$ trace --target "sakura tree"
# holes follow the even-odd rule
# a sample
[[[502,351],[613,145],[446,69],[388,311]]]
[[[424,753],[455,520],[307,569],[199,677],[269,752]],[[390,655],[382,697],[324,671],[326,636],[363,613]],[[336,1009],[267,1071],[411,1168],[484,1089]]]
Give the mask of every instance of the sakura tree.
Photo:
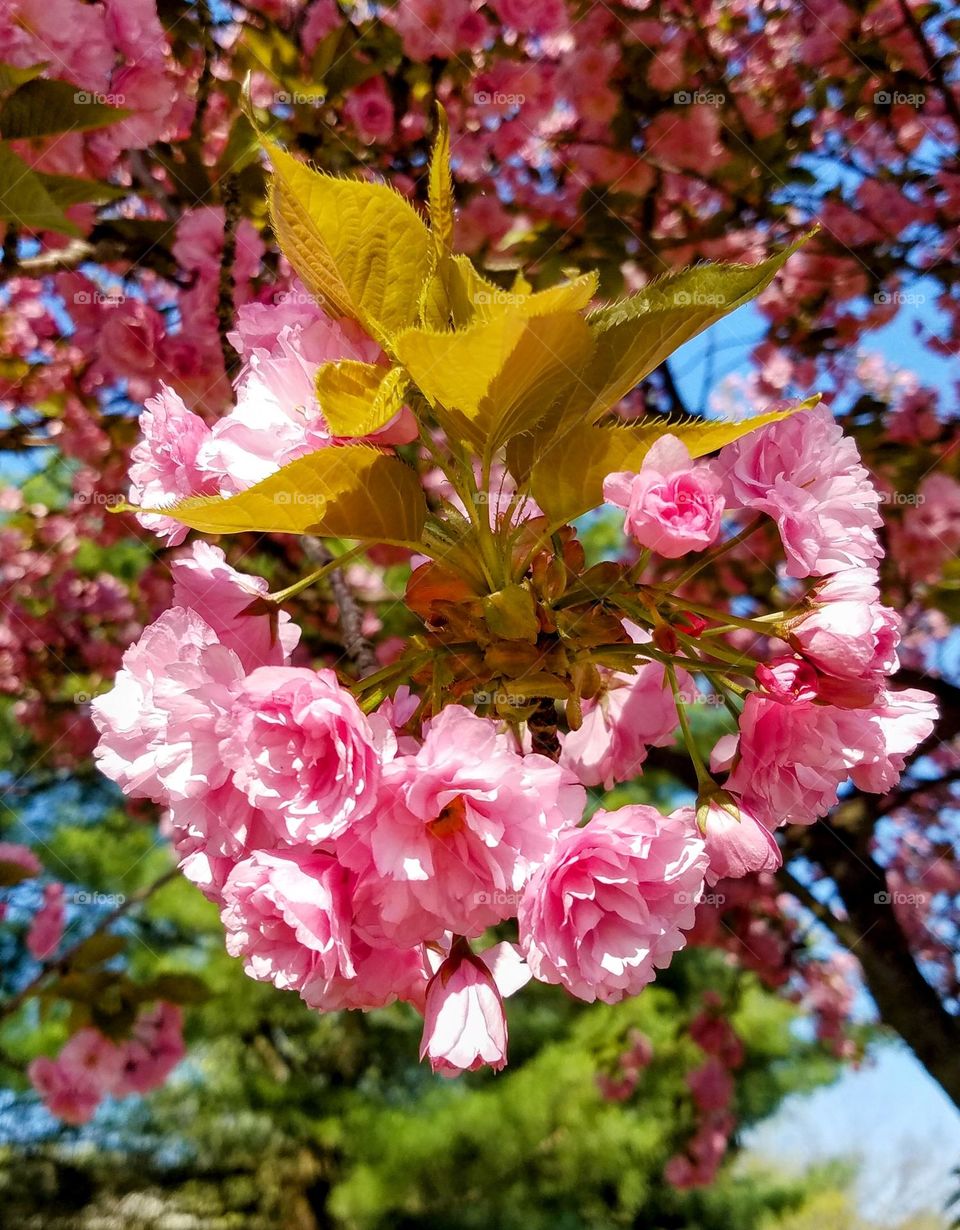
[[[0,153],[5,170],[3,442],[19,481],[6,489],[3,670],[16,790],[97,764],[146,817],[158,815],[183,872],[220,908],[228,947],[250,973],[325,1011],[407,1001],[425,1015],[422,1054],[442,1073],[507,1062],[505,999],[533,978],[606,1003],[640,993],[684,944],[710,945],[816,1009],[822,1036],[844,1054],[852,996],[843,961],[814,958],[797,937],[811,913],[857,956],[881,1014],[958,1099],[953,812],[933,813],[955,775],[956,695],[948,663],[958,505],[951,409],[915,375],[879,366],[856,349],[861,335],[930,299],[938,315],[916,325],[933,354],[954,354],[956,178],[950,154],[960,126],[950,12],[935,6],[620,4],[195,5],[14,3],[0,33]],[[190,981],[138,986],[114,967],[111,946],[81,954],[124,1002],[109,1021],[86,985],[68,1051],[35,1071],[37,1088],[76,1119],[90,1113],[146,1020],[176,1021]],[[757,296],[754,372],[719,406],[685,405],[670,359],[677,347]],[[72,984],[54,866],[29,941],[41,965],[7,1002],[10,1015]],[[666,769],[677,786],[665,809],[605,793]],[[703,1076],[704,1134],[721,1137],[723,1072]],[[37,878],[36,854],[19,846],[1,860],[9,883]],[[713,1167],[693,1147],[672,1169],[679,1186],[705,1181]],[[154,1049],[158,1074],[178,1051],[172,1025]],[[614,550],[594,548],[597,525],[624,531]]]

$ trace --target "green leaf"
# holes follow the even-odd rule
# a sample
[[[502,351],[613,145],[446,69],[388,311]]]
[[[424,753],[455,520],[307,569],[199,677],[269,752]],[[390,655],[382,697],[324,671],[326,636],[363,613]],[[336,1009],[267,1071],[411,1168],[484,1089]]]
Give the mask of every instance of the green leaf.
[[[665,416],[649,416],[637,423],[623,426],[597,426],[584,423],[557,434],[546,449],[539,453],[529,475],[532,496],[555,524],[564,524],[603,503],[603,481],[608,474],[619,471],[637,471],[653,443],[665,435],[674,435],[684,444],[694,458],[708,454],[767,424],[780,421],[794,413],[811,407],[819,401],[818,395],[784,409],[733,422],[692,418],[677,421]]]
[[[444,108],[438,102],[436,106],[437,126],[430,165],[428,189],[430,220],[436,259],[438,263],[446,259],[452,251],[454,226],[454,201],[450,162],[450,141],[448,121]]]
[[[270,190],[270,210],[275,234],[284,253],[303,282],[333,314],[357,320],[377,339],[386,343],[395,332],[414,322],[423,282],[431,265],[432,240],[428,229],[411,205],[387,184],[337,178],[309,168],[269,141],[263,142],[274,166]]]
[[[565,420],[595,422],[684,343],[764,290],[785,262],[809,236],[804,237],[756,265],[704,264],[665,276],[629,298],[597,310],[587,318],[596,339],[596,348],[581,385],[572,391],[564,413]]]
[[[0,134],[7,140],[43,137],[65,132],[97,129],[111,124],[131,114],[130,110],[101,101],[104,96],[79,89],[69,82],[57,79],[33,79],[22,85],[4,101],[0,109]]]
[[[408,378],[402,368],[392,368],[350,360],[342,360],[321,365],[317,373],[316,384],[319,406],[333,435],[345,437],[362,437],[370,435],[385,426],[402,408],[408,385]]]
[[[53,200],[63,208],[80,203],[104,204],[119,199],[128,194],[128,189],[100,181],[42,172],[36,172],[37,177]]]
[[[162,973],[151,979],[140,987],[140,993],[143,1000],[163,1000],[176,1004],[197,1004],[205,1002],[211,998],[211,991],[205,982],[197,976],[186,973]]]
[[[47,190],[38,174],[34,171],[4,142],[0,142],[0,217],[27,229],[35,231],[50,230],[73,236],[80,236],[80,231],[68,218]]]
[[[532,593],[521,585],[511,585],[484,598],[484,620],[491,632],[505,640],[522,640],[532,644],[536,642],[540,629]]]
[[[232,497],[191,497],[171,507],[138,511],[158,512],[204,533],[275,532],[338,537],[417,546],[427,515],[426,501],[416,473],[396,458],[363,443],[323,449],[294,461],[252,487]]]
[[[0,64],[0,94],[6,94],[39,76],[48,67],[48,62],[44,61],[30,66],[20,67],[7,64]]]
[[[99,933],[92,936],[81,944],[72,955],[70,962],[71,969],[77,971],[86,971],[117,955],[124,950],[125,942],[124,937],[103,933]]]
[[[562,311],[530,317],[519,311],[507,311],[454,332],[409,328],[394,339],[395,352],[445,425],[488,457],[515,433],[534,428],[588,359],[593,343],[586,321],[574,312]]]

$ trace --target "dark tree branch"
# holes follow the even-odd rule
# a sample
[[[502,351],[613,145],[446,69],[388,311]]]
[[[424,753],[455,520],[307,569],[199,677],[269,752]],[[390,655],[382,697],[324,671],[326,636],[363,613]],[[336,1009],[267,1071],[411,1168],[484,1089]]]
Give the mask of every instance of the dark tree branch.
[[[835,885],[848,919],[843,923],[818,903],[817,915],[859,960],[867,985],[883,1022],[896,1031],[956,1104],[960,1107],[960,1019],[947,1012],[937,991],[924,978],[889,899],[885,870],[872,857],[870,846],[876,817],[875,800],[860,795],[844,802],[831,819],[810,826],[790,843],[794,852],[802,852],[823,870]],[[805,905],[811,904],[802,894],[798,894]]]
[[[235,308],[235,266],[237,238],[236,233],[241,216],[241,202],[236,176],[227,174],[223,180],[221,190],[224,212],[224,232],[217,309],[217,317],[221,351],[227,376],[232,380],[239,367],[240,357],[227,338],[233,327]]]

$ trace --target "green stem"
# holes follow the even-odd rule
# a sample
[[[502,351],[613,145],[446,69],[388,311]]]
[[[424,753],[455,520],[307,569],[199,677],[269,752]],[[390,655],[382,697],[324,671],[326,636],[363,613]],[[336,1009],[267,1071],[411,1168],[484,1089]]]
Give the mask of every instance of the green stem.
[[[339,567],[350,560],[365,552],[367,548],[366,544],[360,544],[329,561],[313,572],[283,589],[270,593],[265,596],[268,601],[279,604],[294,596]]]
[[[657,588],[656,592],[661,601],[666,601],[682,610],[688,610],[712,619],[726,620],[728,625],[738,628],[745,628],[765,636],[776,635],[774,628],[769,626],[783,620],[784,612],[778,612],[758,617],[754,619],[738,617],[725,612],[719,612],[708,606],[688,601],[684,598]],[[702,635],[714,635],[719,629],[706,629]]]
[[[689,755],[694,766],[700,791],[715,789],[715,783],[706,768],[695,742],[686,711],[686,706],[679,687],[674,664],[667,664],[666,671],[675,702],[681,732]]]

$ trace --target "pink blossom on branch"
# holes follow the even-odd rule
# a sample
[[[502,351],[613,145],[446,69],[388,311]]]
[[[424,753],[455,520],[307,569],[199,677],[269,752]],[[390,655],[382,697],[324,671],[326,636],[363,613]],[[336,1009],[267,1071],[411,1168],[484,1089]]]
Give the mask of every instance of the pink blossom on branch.
[[[518,915],[521,947],[535,979],[564,985],[571,993],[590,1002],[598,999],[611,1003],[640,991],[685,943],[683,932],[692,926],[703,886],[708,857],[696,828],[692,809],[685,808],[666,816],[646,805],[630,805],[613,812],[597,811],[586,825],[563,834],[555,850],[532,878],[521,899]]]
[[[655,551],[665,558],[673,559],[711,545],[719,534],[724,503],[721,481],[708,463],[693,463],[686,447],[675,437],[668,434],[659,438],[646,455],[638,473],[620,472],[608,475],[604,482],[604,499],[626,510],[624,528],[640,545]]]

